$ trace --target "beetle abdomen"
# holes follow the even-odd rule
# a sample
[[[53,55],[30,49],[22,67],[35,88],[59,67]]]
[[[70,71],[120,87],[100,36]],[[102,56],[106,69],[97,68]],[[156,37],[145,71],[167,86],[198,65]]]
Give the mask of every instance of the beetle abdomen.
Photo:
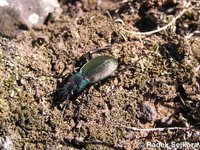
[[[113,71],[117,68],[118,64],[117,60],[114,57],[105,55],[103,56],[99,56],[93,59],[87,63],[81,68],[80,73],[84,78],[89,80],[92,84],[93,83],[97,81],[101,80],[112,74]]]

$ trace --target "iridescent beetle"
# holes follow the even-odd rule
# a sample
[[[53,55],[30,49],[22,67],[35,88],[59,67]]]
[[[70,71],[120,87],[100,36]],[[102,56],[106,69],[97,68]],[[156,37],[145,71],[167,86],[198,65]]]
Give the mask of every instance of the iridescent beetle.
[[[118,63],[116,59],[114,57],[106,55],[102,55],[104,56],[98,56],[88,62],[81,68],[79,72],[70,77],[68,81],[60,91],[59,93],[59,97],[60,101],[64,101],[65,100],[70,99],[75,95],[81,92],[88,84],[92,84],[106,78],[107,77],[113,73],[116,69],[118,65]]]

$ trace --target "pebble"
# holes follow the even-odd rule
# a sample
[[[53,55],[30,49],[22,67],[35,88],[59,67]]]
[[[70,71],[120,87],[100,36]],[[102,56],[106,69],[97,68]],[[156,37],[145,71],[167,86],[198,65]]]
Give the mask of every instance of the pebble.
[[[13,148],[13,144],[11,140],[10,141],[9,137],[5,136],[7,137],[0,137],[0,149],[3,150],[12,150]]]
[[[200,39],[199,38],[195,38],[191,46],[192,47],[192,51],[198,61],[200,62]]]
[[[43,24],[49,13],[58,13],[59,16],[62,12],[60,6],[57,0],[0,0],[0,14],[1,12],[0,19],[0,31],[1,35],[8,37],[13,37],[17,36],[17,35],[22,28],[31,28],[33,27],[40,28]]]
[[[173,120],[171,120],[173,119],[168,117],[164,117],[161,119],[161,123],[163,126],[167,126],[171,125]]]
[[[141,107],[140,111],[139,115],[140,114],[139,118],[144,122],[146,123],[147,122],[154,122],[157,118],[157,112],[155,106],[150,103],[150,102],[147,101],[143,103]]]

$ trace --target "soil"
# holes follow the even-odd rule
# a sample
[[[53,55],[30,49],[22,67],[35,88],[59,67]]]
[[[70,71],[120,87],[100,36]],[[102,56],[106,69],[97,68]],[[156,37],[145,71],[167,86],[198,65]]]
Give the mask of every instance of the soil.
[[[200,117],[200,39],[198,33],[193,33],[200,29],[199,1],[191,0],[190,9],[168,28],[154,34],[146,35],[129,33],[121,28],[139,33],[155,30],[165,25],[181,12],[184,0],[175,1],[171,0],[130,1],[110,0],[77,0],[73,1],[59,0],[64,13],[59,17],[52,16],[46,24],[40,29],[32,29],[24,31],[15,38],[0,37],[0,96],[0,137],[7,137],[13,142],[13,149],[92,149],[150,149],[145,145],[149,142],[160,143],[168,143],[175,142],[179,144],[182,142],[195,143],[200,141],[200,129],[199,131]],[[57,94],[70,77],[82,67],[89,60],[87,54],[92,49],[92,57],[100,55],[111,55],[117,59],[119,64],[118,68],[111,76],[88,87],[73,99],[53,105],[53,101],[59,101]],[[134,127],[142,129],[174,127],[185,127],[186,129],[180,129],[159,131],[134,131],[129,128]],[[109,47],[109,49],[98,51],[93,49]],[[172,149],[179,149],[178,145]],[[64,104],[66,107],[63,112]]]

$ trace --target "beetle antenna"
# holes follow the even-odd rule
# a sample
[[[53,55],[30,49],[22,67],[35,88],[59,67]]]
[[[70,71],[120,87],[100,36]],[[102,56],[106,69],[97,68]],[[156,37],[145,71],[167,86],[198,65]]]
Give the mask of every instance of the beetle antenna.
[[[108,45],[102,48],[93,48],[89,50],[89,52],[92,51],[96,52],[97,51],[102,51],[106,50],[111,49],[112,45]]]
[[[88,53],[86,54],[89,55],[89,58],[92,59],[92,54],[97,52],[98,51],[102,51],[107,50],[112,48],[112,45],[108,45],[102,48],[94,48],[90,49]]]

